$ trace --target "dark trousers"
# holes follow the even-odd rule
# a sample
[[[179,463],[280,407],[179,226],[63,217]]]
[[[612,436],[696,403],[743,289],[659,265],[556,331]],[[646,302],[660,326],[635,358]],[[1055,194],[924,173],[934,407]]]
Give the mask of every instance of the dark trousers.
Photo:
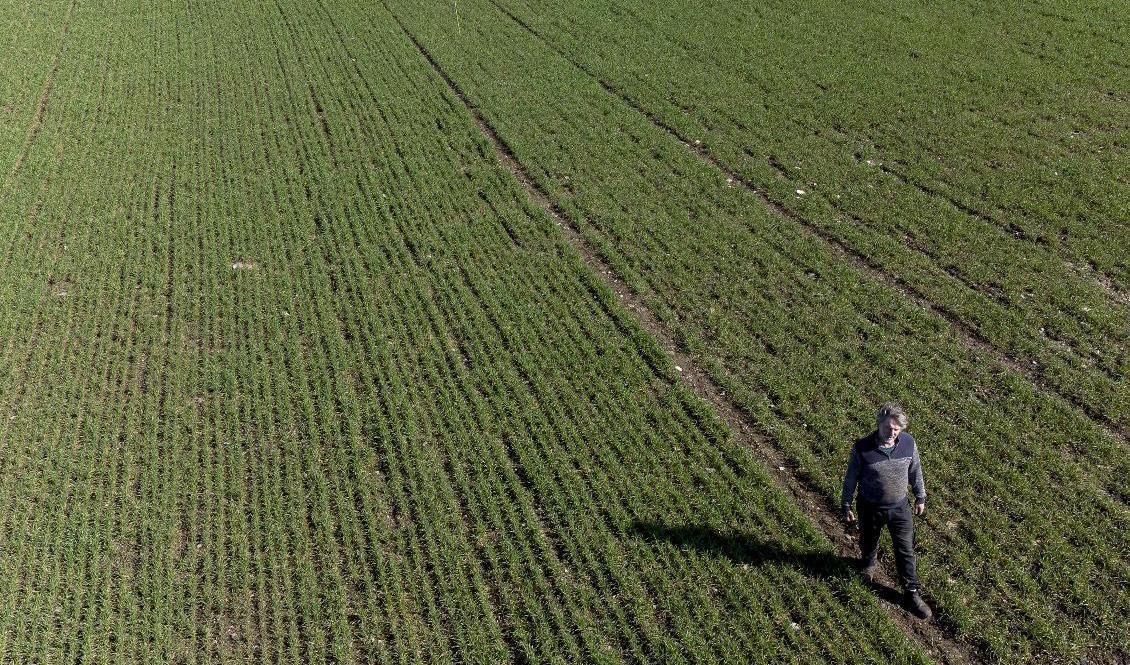
[[[859,500],[858,501],[861,556],[865,565],[876,560],[881,533],[884,526],[888,527],[892,538],[897,570],[905,589],[917,589],[919,584],[916,568],[916,560],[914,551],[912,509],[906,501],[893,508],[880,508]]]

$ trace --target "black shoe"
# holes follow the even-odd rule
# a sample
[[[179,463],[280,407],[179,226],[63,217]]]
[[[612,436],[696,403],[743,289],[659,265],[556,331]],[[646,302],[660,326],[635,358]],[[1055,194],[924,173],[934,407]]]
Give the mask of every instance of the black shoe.
[[[917,589],[908,589],[905,593],[905,603],[907,607],[914,615],[923,620],[932,618],[932,611],[922,597]]]

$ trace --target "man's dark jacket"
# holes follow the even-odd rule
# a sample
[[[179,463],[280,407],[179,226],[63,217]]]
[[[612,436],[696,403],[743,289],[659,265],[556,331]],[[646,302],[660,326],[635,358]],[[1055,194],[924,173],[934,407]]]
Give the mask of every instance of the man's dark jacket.
[[[850,509],[857,487],[860,500],[878,508],[890,508],[906,503],[908,483],[912,488],[916,504],[925,504],[926,496],[920,460],[915,439],[909,433],[901,432],[889,454],[880,450],[878,432],[876,431],[856,441],[853,446],[843,486],[842,503],[845,510]]]

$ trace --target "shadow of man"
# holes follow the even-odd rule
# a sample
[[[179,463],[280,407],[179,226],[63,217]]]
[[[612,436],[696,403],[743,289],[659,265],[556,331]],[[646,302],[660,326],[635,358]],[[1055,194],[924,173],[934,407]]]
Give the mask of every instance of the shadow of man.
[[[648,542],[668,542],[682,549],[691,549],[718,556],[724,556],[739,564],[761,565],[769,563],[791,564],[811,575],[819,577],[848,577],[854,573],[854,559],[837,555],[831,552],[814,547],[808,550],[783,547],[776,543],[761,540],[750,534],[737,533],[725,534],[709,527],[693,525],[667,525],[653,522],[635,521],[629,531]]]
[[[777,543],[762,540],[751,534],[741,533],[722,533],[710,527],[691,525],[667,525],[654,522],[635,521],[629,531],[647,542],[668,542],[682,549],[691,549],[717,556],[723,556],[738,564],[760,565],[767,564],[789,564],[810,576],[823,579],[830,578],[850,578],[857,574],[857,558],[838,555],[832,552],[815,546],[810,549],[786,548]],[[898,590],[876,582],[864,582],[879,598],[895,605],[901,605],[901,595]]]

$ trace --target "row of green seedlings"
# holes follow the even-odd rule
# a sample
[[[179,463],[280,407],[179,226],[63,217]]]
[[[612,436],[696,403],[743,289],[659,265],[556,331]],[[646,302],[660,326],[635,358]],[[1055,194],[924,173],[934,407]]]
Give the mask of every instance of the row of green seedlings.
[[[50,156],[40,173],[35,158],[28,158],[26,176],[44,180],[28,190],[35,197],[5,252],[7,271],[26,277],[4,314],[29,355],[12,367],[14,374],[7,412],[9,458],[24,461],[12,471],[8,497],[21,501],[7,506],[7,533],[19,534],[5,550],[10,583],[4,591],[3,652],[18,661],[72,657],[106,648],[98,630],[126,620],[133,610],[120,593],[132,580],[137,559],[136,490],[140,451],[132,447],[152,420],[152,404],[144,398],[143,384],[161,322],[149,320],[155,304],[134,294],[145,279],[150,257],[148,239],[131,228],[122,209],[106,216],[100,188],[68,184],[74,179],[115,161],[99,142],[103,125],[117,108],[106,100],[118,82],[108,78],[110,66],[101,60],[91,72],[61,67],[51,106],[37,139]],[[78,32],[77,20],[70,50],[101,49],[112,34]],[[128,187],[139,196],[130,212],[141,218],[150,215],[150,182],[133,182]],[[64,84],[84,74],[95,91]],[[141,259],[140,263],[118,266],[122,252]],[[97,215],[103,227],[97,229],[77,222]],[[77,578],[92,581],[90,586],[76,585]],[[104,243],[106,230],[116,242]]]
[[[315,345],[331,331],[320,325],[309,281],[300,278],[305,268],[296,229],[290,227],[298,209],[292,199],[299,183],[247,177],[252,173],[274,174],[281,159],[291,159],[290,151],[263,144],[303,110],[301,106],[280,113],[269,107],[293,72],[255,64],[289,42],[276,43],[274,8],[242,8],[253,20],[240,36],[238,51],[225,53],[212,64],[216,77],[243,70],[259,85],[231,91],[243,100],[238,113],[222,116],[221,136],[236,137],[242,164],[228,164],[234,151],[228,141],[216,140],[208,157],[218,179],[234,178],[233,187],[220,190],[205,213],[199,235],[231,218],[247,220],[238,228],[212,230],[217,253],[207,262],[213,265],[236,258],[240,298],[225,310],[222,299],[211,323],[226,325],[213,333],[210,344],[227,351],[216,365],[218,376],[200,390],[222,405],[238,394],[245,406],[237,412],[215,414],[226,438],[248,457],[248,476],[233,472],[227,480],[233,490],[245,487],[232,517],[246,515],[248,532],[233,534],[246,547],[242,566],[226,586],[236,637],[215,643],[201,640],[211,658],[254,657],[267,662],[361,662],[348,638],[353,624],[394,616],[395,605],[382,607],[378,601],[361,610],[360,594],[374,595],[374,585],[351,586],[352,578],[399,574],[396,564],[377,557],[389,548],[375,537],[373,523],[359,520],[352,505],[364,506],[366,515],[381,515],[384,493],[370,490],[354,496],[340,483],[354,467],[345,456],[357,446],[356,437],[342,427],[349,422],[322,395],[342,393]],[[200,565],[212,575],[225,575],[223,559],[209,558]],[[229,200],[254,208],[255,214],[230,215]],[[198,629],[212,619],[198,612],[185,621]],[[212,526],[201,534],[203,542],[214,540],[222,526]],[[213,15],[204,17],[204,27],[224,19]],[[219,108],[228,105],[225,99],[209,100]],[[294,266],[295,276],[277,266]]]
[[[63,46],[62,29],[70,0],[65,0],[55,3],[29,3],[6,13],[0,21],[0,52],[4,53],[3,72],[0,76],[0,194],[0,200],[7,199],[11,192],[30,183],[38,184],[34,177],[21,177],[24,160],[31,146],[30,141],[42,121],[37,117],[52,74],[52,65]]]
[[[401,430],[412,412],[404,403],[404,387],[391,382],[414,374],[410,370],[388,373],[398,365],[388,356],[374,366],[382,372],[375,376],[366,367],[376,359],[366,355],[346,363],[334,348],[321,354],[324,362],[342,363],[331,373],[337,377],[331,387],[319,386],[313,400],[324,408],[348,393],[347,366],[353,366],[364,393],[392,403],[384,407],[393,421],[389,422],[349,399],[341,400],[341,410],[352,416],[345,418],[358,460],[338,460],[347,473],[328,474],[330,478],[345,480],[359,468],[371,468],[379,458],[377,477],[387,484],[385,506],[368,506],[365,488],[335,480],[337,499],[333,513],[341,519],[338,529],[355,541],[364,542],[363,532],[386,543],[357,551],[359,558],[349,561],[350,576],[360,578],[371,606],[354,611],[356,616],[381,617],[371,609],[381,594],[397,599],[398,610],[385,620],[401,624],[366,626],[364,619],[351,626],[346,612],[335,612],[325,618],[338,624],[330,648],[336,650],[350,638],[363,652],[384,660],[407,657],[420,659],[419,648],[426,647],[428,657],[451,658],[452,643],[444,631],[445,617],[464,617],[466,622],[452,641],[474,645],[483,643],[482,629],[487,626],[477,602],[482,593],[468,592],[463,584],[452,584],[466,576],[467,540],[451,523],[452,505],[439,479],[442,473],[433,455],[417,436]],[[305,313],[306,325],[317,319],[323,327],[320,338],[333,345],[341,334],[335,319],[326,316],[322,301],[333,301],[328,279],[317,285],[321,288],[299,298],[322,309],[316,314]],[[285,70],[277,84],[288,93],[267,99],[260,113],[300,115],[308,101],[287,86]],[[322,228],[331,223],[325,210],[315,210],[305,198],[307,187],[296,181],[288,186],[287,202],[303,221],[322,215]],[[280,158],[288,162],[309,160],[309,154],[298,154],[305,142],[318,143],[318,135],[288,137],[290,145],[276,145]],[[405,522],[391,534],[373,519],[391,509]],[[283,18],[285,30],[308,30],[318,22],[292,15]],[[272,37],[291,48],[306,41],[298,34],[280,31]],[[317,617],[310,614],[314,608],[302,608],[308,618],[303,629],[316,630]],[[314,180],[313,171],[331,166],[310,160],[309,172],[297,176]],[[318,234],[318,229],[304,224],[293,240]],[[362,503],[355,512],[344,498],[354,491]],[[309,644],[308,653],[318,659],[326,645]],[[318,272],[322,259],[308,256],[307,269]],[[331,575],[335,562],[325,559],[317,569]],[[319,533],[333,533],[316,514],[314,518]],[[357,438],[358,430],[370,437],[376,428],[381,438],[371,441]],[[332,422],[335,413],[323,413],[316,422]],[[364,532],[357,527],[358,512],[368,522]],[[286,102],[280,112],[265,105]],[[367,551],[380,562],[368,562],[362,555]],[[379,565],[376,581],[370,577],[370,568]],[[381,550],[395,553],[391,558],[381,557]],[[325,33],[312,43],[327,42]],[[334,439],[325,437],[323,447]],[[318,374],[317,366],[306,371]]]
[[[1126,426],[1125,372],[1127,362],[1124,307],[1090,274],[1080,274],[1077,265],[1109,251],[1111,246],[1092,221],[1094,215],[1072,222],[1069,238],[1092,238],[1096,246],[1080,257],[1057,250],[1064,215],[1055,215],[1054,225],[1031,229],[1015,217],[1013,204],[988,215],[975,209],[979,204],[953,199],[953,186],[909,174],[907,164],[931,163],[919,157],[933,152],[896,136],[873,136],[843,127],[847,119],[825,119],[826,108],[798,109],[804,102],[795,95],[767,94],[776,79],[750,80],[750,73],[734,69],[732,58],[715,55],[715,40],[692,42],[687,33],[662,24],[614,22],[621,33],[597,40],[605,54],[580,46],[590,37],[587,27],[544,10],[515,18],[529,25],[545,26],[536,33],[634,104],[640,104],[687,143],[696,143],[733,172],[765,189],[775,202],[795,211],[927,300],[958,322],[959,326],[1027,365],[1036,360],[1035,374],[1074,401],[1080,402],[1104,421]],[[610,64],[664,62],[680,57],[688,42],[697,44],[694,59],[680,65],[687,72],[674,78],[639,79]],[[949,162],[1000,153],[980,139],[965,142]],[[733,116],[746,99],[763,99],[764,110],[749,118]],[[1050,157],[1026,151],[1011,161],[1044,165]],[[906,144],[915,157],[891,157],[890,151]],[[598,25],[610,25],[598,10],[593,13]],[[655,39],[667,27],[666,40]]]
[[[682,108],[709,117],[698,120],[711,120],[733,125],[737,100],[758,99],[778,117],[785,136],[815,136],[848,124],[852,135],[895,152],[906,146],[914,159],[921,153],[949,154],[945,160],[889,160],[892,168],[899,161],[917,161],[927,184],[949,191],[970,206],[1010,212],[1032,235],[1052,240],[1061,232],[1065,210],[1072,210],[1074,230],[1094,242],[1093,205],[1111,212],[1118,193],[1109,183],[1080,182],[1081,173],[1057,173],[1036,164],[1082,158],[1078,137],[1092,125],[1102,127],[1119,121],[1117,101],[1104,94],[1116,69],[1096,70],[1094,60],[1074,61],[1066,50],[1050,63],[1017,54],[1016,36],[1007,33],[999,43],[1009,52],[986,55],[983,42],[969,41],[978,50],[967,62],[989,62],[995,56],[1017,58],[1010,68],[995,67],[980,79],[946,81],[949,87],[966,85],[951,97],[959,101],[972,95],[997,101],[991,110],[984,102],[936,113],[942,100],[916,100],[921,88],[906,90],[902,80],[917,86],[920,77],[937,77],[936,59],[952,57],[953,42],[929,43],[940,34],[923,27],[937,25],[938,17],[922,16],[920,26],[908,26],[895,8],[872,8],[834,17],[835,30],[872,34],[878,25],[898,21],[904,43],[875,44],[852,38],[829,48],[818,21],[794,25],[772,8],[752,9],[762,21],[779,29],[777,41],[794,45],[789,50],[769,45],[756,60],[762,64],[754,69],[744,68],[748,58],[733,59],[737,52],[749,55],[747,23],[728,6],[696,7],[696,20],[686,21],[628,2],[585,8],[576,21],[564,21],[557,7],[497,4],[536,23],[563,29],[544,32],[584,56],[600,61],[599,53],[588,56],[573,47],[579,38],[598,38],[609,62],[622,55],[632,62],[679,62],[678,69],[659,79],[632,82],[633,87],[666,87],[665,94],[688,102]],[[850,81],[858,97],[849,107],[842,95],[824,95],[820,88],[838,85],[809,72],[827,70],[826,63],[836,63],[837,76],[845,76],[841,64],[857,61],[861,76],[882,77],[891,87],[877,90],[870,79]],[[1039,99],[1040,114],[1021,113],[1009,118],[1008,111],[1022,95],[1030,107],[1032,91],[1053,89],[1066,79],[1077,82],[1080,73],[1087,73],[1087,97],[1046,94]],[[762,145],[781,137],[760,118],[740,130],[748,133],[749,145]],[[1000,72],[1019,71],[1043,81],[1022,87],[1005,83]],[[1059,214],[1016,193],[1038,187],[1044,201],[1055,201]],[[702,66],[722,78],[709,80],[720,96],[701,95]],[[1096,53],[1110,52],[1113,44],[1096,30],[1089,38]],[[1032,168],[1029,187],[1016,187],[1016,168]],[[991,21],[963,17],[971,29],[997,30]],[[1100,169],[1101,147],[1096,144],[1085,163]],[[1091,245],[1109,268],[1110,246]],[[992,166],[992,156],[1015,167],[1005,172]],[[798,69],[795,53],[799,49],[811,62]],[[1078,187],[1084,187],[1100,200],[1080,199]],[[961,135],[954,137],[955,113],[961,115]],[[1024,18],[1038,24],[1040,15],[1027,11]],[[611,24],[602,20],[612,15],[628,18]],[[900,116],[890,119],[891,105],[898,105]],[[945,162],[963,164],[961,169],[945,169]],[[703,100],[720,100],[711,108],[703,108]],[[1109,150],[1109,137],[1095,139]],[[884,122],[870,122],[874,115],[881,114]]]

